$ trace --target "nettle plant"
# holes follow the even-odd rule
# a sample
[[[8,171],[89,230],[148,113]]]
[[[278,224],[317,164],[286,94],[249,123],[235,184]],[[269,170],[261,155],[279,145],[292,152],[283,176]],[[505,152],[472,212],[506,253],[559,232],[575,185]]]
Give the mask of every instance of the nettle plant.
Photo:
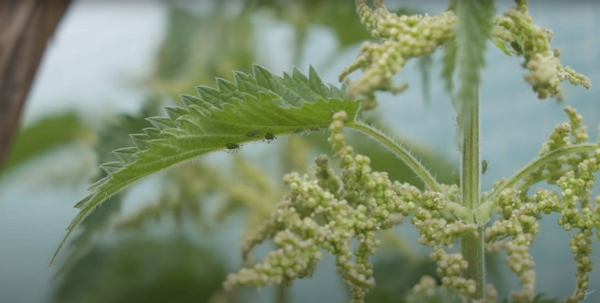
[[[481,162],[479,156],[479,97],[480,77],[487,42],[491,41],[508,55],[523,56],[526,80],[541,99],[562,97],[561,82],[565,80],[589,88],[590,80],[558,62],[559,51],[550,48],[551,31],[533,24],[526,1],[520,0],[501,16],[494,16],[494,3],[490,0],[453,0],[447,11],[435,16],[424,15],[400,16],[390,13],[381,1],[356,0],[359,19],[378,42],[365,42],[357,59],[340,73],[341,88],[325,84],[311,67],[307,77],[297,70],[278,78],[260,66],[254,66],[253,75],[235,72],[234,83],[217,78],[217,88],[198,87],[199,96],[182,95],[183,107],[166,107],[167,116],[147,118],[155,126],[131,136],[135,146],[113,151],[119,160],[101,165],[108,175],[90,187],[92,193],[75,205],[81,210],[69,226],[54,258],[67,238],[86,216],[114,194],[143,177],[210,152],[236,152],[247,143],[255,141],[269,142],[279,137],[329,129],[329,140],[340,172],[333,169],[327,156],[317,156],[313,177],[292,172],[283,178],[290,190],[276,206],[270,218],[248,238],[242,249],[244,257],[258,243],[270,238],[276,246],[259,264],[229,275],[224,283],[226,290],[241,285],[291,284],[294,279],[311,277],[324,252],[334,255],[338,272],[350,289],[352,302],[363,302],[365,295],[375,284],[370,258],[380,244],[376,232],[392,228],[407,216],[420,233],[419,243],[432,249],[430,256],[436,263],[442,289],[461,300],[496,301],[497,291],[485,282],[484,250],[505,250],[508,266],[518,277],[522,289],[512,293],[512,300],[522,302],[534,301],[536,274],[530,248],[540,228],[539,221],[544,214],[560,213],[559,223],[565,231],[576,230],[568,245],[577,263],[575,291],[566,302],[576,302],[585,298],[589,284],[587,273],[592,270],[591,237],[600,233],[600,196],[592,199],[591,193],[600,161],[600,145],[590,142],[580,115],[571,106],[565,109],[569,121],[557,125],[535,159],[508,179],[498,180],[489,192],[480,192]],[[375,91],[401,92],[403,85],[396,85],[391,81],[409,59],[431,55],[435,50],[443,50],[443,78],[457,111],[457,140],[461,156],[460,185],[441,185],[411,153],[388,136],[360,120],[360,112],[376,106]],[[426,184],[424,189],[390,180],[387,173],[371,171],[369,157],[357,154],[345,142],[344,128],[356,130],[386,147],[408,166]],[[432,297],[440,291],[434,279],[425,276],[413,289],[412,299]],[[353,81],[346,80],[346,75],[362,68],[363,74]],[[542,182],[553,185],[556,189],[532,188]],[[451,253],[451,245],[460,242],[460,253]]]

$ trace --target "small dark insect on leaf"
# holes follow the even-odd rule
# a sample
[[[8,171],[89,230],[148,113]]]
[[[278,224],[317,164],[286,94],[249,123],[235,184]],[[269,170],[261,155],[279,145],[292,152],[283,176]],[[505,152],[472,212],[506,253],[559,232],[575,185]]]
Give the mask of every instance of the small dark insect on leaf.
[[[488,161],[484,159],[481,164],[481,174],[484,175],[488,169]]]
[[[278,138],[271,133],[266,133],[264,137],[268,144],[269,143],[273,141],[274,140]]]
[[[227,149],[226,151],[229,153],[233,153],[237,152],[240,148],[240,145],[239,145],[235,143],[226,143],[226,145],[225,145]]]
[[[246,133],[246,136],[251,138],[254,137],[260,133],[260,130],[251,130]]]
[[[515,50],[517,54],[521,55],[522,53],[522,49],[520,45],[516,42],[512,41],[514,42],[511,42],[511,47]]]

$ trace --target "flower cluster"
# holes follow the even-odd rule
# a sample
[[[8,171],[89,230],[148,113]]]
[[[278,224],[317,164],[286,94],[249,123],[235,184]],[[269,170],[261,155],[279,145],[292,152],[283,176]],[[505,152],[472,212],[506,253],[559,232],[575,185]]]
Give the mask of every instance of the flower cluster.
[[[455,34],[456,15],[451,11],[443,12],[436,16],[423,15],[399,16],[388,11],[381,0],[375,0],[375,9],[371,9],[367,4],[367,0],[357,0],[357,12],[362,22],[373,37],[380,39],[380,43],[365,42],[362,47],[356,60],[341,72],[339,77],[342,82],[350,73],[362,68],[364,73],[350,84],[349,95],[365,99],[368,108],[375,107],[374,91],[385,90],[396,94],[406,89],[406,84],[394,85],[391,81],[392,77],[400,71],[409,59],[429,55],[438,47],[453,39]],[[505,44],[512,46],[513,52],[524,57],[524,65],[529,71],[524,80],[530,83],[540,99],[544,99],[550,96],[562,98],[561,82],[567,80],[576,85],[590,88],[590,80],[569,67],[563,67],[558,58],[560,54],[559,49],[552,50],[550,44],[552,32],[533,23],[527,9],[528,5],[527,0],[515,0],[516,6],[510,9],[502,16],[495,17],[493,21],[492,38],[506,53],[511,54]]]
[[[285,176],[284,181],[292,190],[277,206],[271,217],[245,245],[243,250],[244,256],[253,246],[270,237],[278,248],[269,253],[262,261],[251,268],[242,269],[238,273],[229,275],[224,285],[227,290],[239,285],[258,286],[283,283],[289,285],[293,279],[311,276],[324,250],[336,256],[336,265],[345,283],[349,285],[352,296],[352,302],[361,302],[369,289],[374,286],[372,267],[369,258],[380,244],[375,237],[375,231],[390,228],[396,221],[391,217],[393,213],[409,214],[421,198],[422,194],[416,187],[391,182],[385,173],[371,172],[369,157],[354,154],[352,148],[345,144],[345,137],[342,133],[346,114],[342,112],[334,115],[334,121],[330,127],[331,133],[330,141],[341,168],[341,177],[336,176],[326,156],[316,157],[315,179],[293,173]],[[358,246],[352,251],[352,239],[358,239]]]
[[[568,300],[568,302],[576,302],[583,299],[588,288],[588,277],[587,273],[591,271],[593,263],[590,257],[592,251],[591,242],[592,231],[594,227],[600,227],[600,217],[598,213],[598,204],[593,208],[591,207],[590,194],[590,189],[593,187],[595,178],[594,173],[598,171],[598,159],[600,156],[597,152],[593,157],[584,160],[578,165],[577,170],[570,171],[563,176],[557,181],[557,185],[563,190],[563,206],[558,223],[567,231],[576,228],[580,231],[575,234],[569,243],[571,252],[574,254],[574,259],[577,263],[577,268],[576,272],[577,280],[577,285],[573,295]],[[596,204],[600,198],[596,197]]]
[[[418,230],[420,234],[419,243],[435,249],[430,255],[431,259],[437,263],[438,267],[437,271],[442,280],[442,285],[448,289],[452,289],[457,290],[460,294],[465,296],[475,293],[475,281],[461,277],[462,272],[468,267],[468,263],[463,259],[461,254],[447,254],[443,247],[450,246],[462,235],[468,234],[477,235],[477,225],[473,223],[468,223],[458,220],[448,221],[442,216],[442,212],[446,207],[442,193],[427,191],[422,194],[422,202],[416,210],[411,222]]]
[[[453,29],[456,19],[452,12],[445,12],[437,16],[422,15],[406,16],[399,16],[388,11],[381,0],[374,1],[376,8],[373,10],[366,4],[367,0],[357,0],[357,11],[362,22],[373,36],[381,39],[381,44],[365,42],[360,51],[358,58],[348,67],[343,70],[339,76],[341,81],[352,72],[360,68],[364,71],[363,75],[351,84],[349,93],[354,96],[367,96],[376,90],[386,90],[397,93],[404,89],[406,85],[394,86],[391,82],[392,77],[402,69],[408,59],[431,54],[437,47],[453,37]]]
[[[544,143],[538,154],[541,158],[551,153],[563,148],[587,142],[589,138],[587,131],[587,127],[582,125],[582,116],[578,114],[576,110],[568,105],[564,110],[569,119],[569,122],[558,124],[550,135],[549,140]],[[520,188],[526,189],[531,185],[544,180],[550,184],[555,184],[562,175],[571,170],[576,171],[580,163],[590,156],[586,153],[573,153],[566,156],[548,158],[544,163],[529,174],[524,180],[527,184]]]
[[[461,277],[461,273],[468,268],[468,263],[460,253],[448,254],[444,249],[440,248],[430,254],[431,259],[435,261],[438,265],[437,273],[442,279],[442,285],[448,289],[455,289],[462,295],[471,295],[475,293],[476,289],[475,281]]]
[[[323,250],[336,256],[336,265],[344,283],[350,286],[353,302],[361,302],[369,289],[374,286],[372,265],[369,260],[381,242],[374,236],[377,230],[388,229],[397,223],[393,214],[412,215],[411,222],[420,232],[419,243],[432,248],[431,259],[437,263],[442,286],[465,297],[475,294],[476,282],[461,276],[469,265],[461,254],[450,254],[445,250],[461,236],[479,234],[477,225],[448,216],[448,212],[459,199],[457,186],[447,186],[444,193],[428,190],[422,191],[413,186],[390,181],[386,173],[371,171],[369,157],[355,155],[351,146],[346,145],[343,131],[346,113],[335,113],[329,140],[342,172],[336,175],[326,156],[316,157],[315,179],[295,173],[284,176],[284,182],[292,189],[277,206],[271,217],[244,246],[244,255],[263,240],[271,238],[278,248],[253,267],[230,275],[225,282],[226,290],[238,285],[292,284],[293,279],[312,276]],[[533,300],[535,293],[535,264],[529,249],[540,229],[539,222],[543,214],[562,213],[558,223],[566,230],[579,229],[569,243],[577,265],[577,283],[575,291],[567,302],[575,302],[583,298],[589,285],[587,273],[592,270],[591,239],[594,227],[600,236],[600,196],[593,204],[590,200],[590,190],[593,186],[600,161],[600,148],[586,143],[588,136],[580,115],[570,107],[565,110],[570,122],[558,125],[540,152],[539,168],[524,179],[524,183],[503,189],[496,195],[485,195],[490,201],[484,203],[499,215],[498,220],[484,230],[483,238],[489,248],[504,249],[508,257],[508,266],[519,278],[522,289],[511,294],[514,301],[527,302]],[[532,185],[546,179],[559,187],[561,191],[538,189],[531,195],[526,194]],[[557,151],[579,146],[591,152],[570,153],[566,156],[556,156]],[[486,291],[495,294],[491,288]]]
[[[447,254],[443,247],[446,245],[452,245],[457,238],[465,234],[477,235],[477,225],[472,223],[468,224],[461,221],[448,222],[440,216],[439,211],[443,209],[443,203],[430,204],[431,200],[426,200],[415,212],[412,222],[419,231],[421,235],[419,239],[419,243],[433,248],[436,250],[430,254],[430,258],[437,263],[438,267],[437,271],[442,279],[442,285],[449,289],[456,289],[462,295],[466,295],[475,293],[475,281],[466,279],[461,276],[462,272],[468,267],[467,261],[463,260],[461,254]],[[433,211],[431,209],[433,205],[437,205]]]
[[[532,300],[535,294],[535,279],[534,262],[529,250],[535,236],[540,230],[539,221],[542,213],[549,213],[559,208],[560,199],[556,191],[551,191],[540,189],[531,197],[527,197],[527,201],[522,201],[521,191],[517,189],[505,189],[499,196],[495,204],[495,210],[501,218],[485,230],[484,238],[489,247],[504,248],[508,256],[508,266],[518,277],[523,289],[512,294],[513,300],[527,302]],[[492,245],[499,240],[506,240],[498,245]]]
[[[457,186],[449,186],[444,194],[432,191],[422,191],[413,186],[390,181],[386,173],[371,171],[369,158],[361,155],[355,155],[351,146],[346,145],[345,136],[342,132],[347,115],[343,112],[334,114],[334,120],[330,127],[331,133],[329,140],[341,169],[340,176],[336,175],[326,156],[319,156],[315,159],[316,167],[314,172],[315,178],[292,173],[285,176],[283,181],[292,189],[277,206],[270,219],[265,222],[247,242],[243,249],[244,256],[256,245],[267,239],[272,239],[277,248],[269,253],[261,262],[250,268],[245,268],[234,274],[230,274],[224,284],[227,290],[239,285],[257,286],[282,283],[288,285],[296,278],[310,277],[313,273],[317,263],[322,257],[322,249],[336,256],[336,265],[344,283],[350,286],[352,302],[362,302],[368,290],[374,286],[373,271],[369,258],[380,244],[375,235],[375,231],[388,229],[398,223],[394,215],[407,216],[414,212],[412,222],[422,234],[419,242],[434,249],[431,258],[438,263],[438,270],[444,287],[455,290],[465,296],[475,293],[475,281],[460,276],[468,265],[460,254],[447,254],[444,248],[453,244],[459,236],[466,234],[477,235],[477,225],[457,220],[448,215],[449,205],[454,202],[446,203],[446,198],[457,199]]]
[[[542,28],[532,23],[532,19],[527,10],[527,0],[516,0],[516,7],[510,8],[504,15],[504,17],[497,17],[495,21],[497,25],[506,30],[496,30],[495,32],[499,38],[509,43],[517,54],[523,55],[525,59],[524,65],[530,72],[524,77],[528,83],[532,85],[533,89],[537,92],[540,99],[544,99],[550,96],[554,96],[560,99],[562,95],[561,81],[568,80],[575,85],[581,85],[587,88],[591,87],[589,79],[573,70],[569,67],[563,67],[560,63],[558,58],[561,53],[557,50],[551,50],[550,43],[552,37],[552,33],[549,29]]]
[[[493,201],[494,209],[500,217],[493,225],[485,230],[485,240],[489,248],[503,248],[509,257],[508,265],[518,276],[523,289],[519,292],[513,294],[513,299],[524,302],[532,300],[534,293],[535,275],[533,258],[528,251],[539,229],[539,222],[542,214],[558,213],[562,215],[557,222],[566,230],[579,229],[568,244],[577,264],[576,276],[577,284],[574,293],[566,302],[576,302],[585,298],[589,278],[587,273],[592,270],[592,262],[590,255],[592,251],[591,240],[594,228],[600,228],[600,197],[596,198],[595,205],[590,201],[591,189],[594,185],[595,177],[594,173],[599,170],[600,156],[600,148],[586,143],[588,139],[587,129],[582,124],[582,117],[571,106],[564,109],[570,122],[558,124],[539,153],[540,157],[539,166],[530,174],[524,178],[524,183],[519,186],[502,190]],[[531,197],[526,194],[531,185],[541,181],[546,181],[559,187],[561,195],[556,190],[538,189]],[[584,147],[591,152],[572,152],[564,156],[557,155],[558,151],[577,146]]]

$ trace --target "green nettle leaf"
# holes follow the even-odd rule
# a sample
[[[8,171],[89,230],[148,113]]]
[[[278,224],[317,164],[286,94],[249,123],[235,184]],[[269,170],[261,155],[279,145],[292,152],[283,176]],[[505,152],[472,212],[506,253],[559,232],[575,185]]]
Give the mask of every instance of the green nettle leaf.
[[[454,89],[454,73],[456,68],[456,64],[457,48],[455,40],[450,40],[444,45],[444,49],[442,61],[442,76],[446,89],[448,93],[452,94]]]
[[[458,120],[458,124],[463,129],[471,110],[472,105],[478,101],[478,90],[480,86],[480,71],[485,65],[484,55],[486,48],[486,42],[490,39],[493,22],[493,18],[495,10],[493,0],[458,0],[457,15],[458,19],[456,27],[456,46],[458,65],[458,75],[460,82],[460,87],[454,100],[459,111]]]
[[[418,62],[418,68],[421,74],[422,89],[422,93],[425,104],[430,105],[431,101],[430,94],[431,96],[431,79],[430,75],[433,63],[432,55],[427,55],[420,58]]]
[[[307,77],[297,70],[282,77],[274,76],[260,66],[254,66],[253,76],[238,72],[234,73],[235,84],[223,79],[217,79],[217,89],[201,86],[197,88],[200,97],[185,95],[181,98],[186,107],[166,107],[167,117],[154,117],[147,119],[156,127],[144,129],[144,134],[130,135],[135,146],[113,151],[120,161],[106,163],[100,166],[109,174],[89,188],[92,193],[76,204],[80,211],[67,228],[67,232],[52,259],[52,263],[69,235],[89,213],[110,197],[132,183],[144,177],[184,161],[215,151],[235,151],[246,142],[264,140],[269,141],[280,135],[316,130],[327,128],[332,121],[332,114],[344,110],[351,119],[355,119],[360,106],[359,101],[346,99],[345,86],[340,89],[326,84],[320,79],[315,70],[311,68]]]

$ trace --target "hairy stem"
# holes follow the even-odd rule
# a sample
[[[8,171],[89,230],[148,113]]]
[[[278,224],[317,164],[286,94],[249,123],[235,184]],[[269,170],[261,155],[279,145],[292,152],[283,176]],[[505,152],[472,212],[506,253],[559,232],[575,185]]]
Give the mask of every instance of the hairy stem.
[[[462,204],[473,212],[478,208],[480,201],[479,146],[479,101],[478,94],[475,94],[477,100],[473,100],[467,121],[462,134],[463,138],[463,142],[461,150],[462,154],[461,193]],[[465,235],[461,236],[461,253],[463,257],[468,263],[468,267],[463,274],[465,278],[474,280],[476,283],[475,299],[481,299],[484,294],[484,286],[485,282],[484,269],[483,238],[483,228],[479,226],[477,236],[471,235]]]
[[[445,192],[442,187],[426,168],[422,164],[419,160],[414,157],[409,151],[397,143],[392,139],[378,130],[358,120],[351,123],[347,123],[346,126],[357,130],[367,135],[387,148],[392,152],[412,170],[431,190],[439,192]],[[449,197],[447,200],[450,201]]]
[[[536,159],[517,172],[493,191],[487,200],[494,201],[503,190],[514,186],[528,175],[540,167],[559,158],[559,157],[575,153],[586,152],[592,152],[599,146],[596,144],[579,144],[561,148],[550,152]]]

